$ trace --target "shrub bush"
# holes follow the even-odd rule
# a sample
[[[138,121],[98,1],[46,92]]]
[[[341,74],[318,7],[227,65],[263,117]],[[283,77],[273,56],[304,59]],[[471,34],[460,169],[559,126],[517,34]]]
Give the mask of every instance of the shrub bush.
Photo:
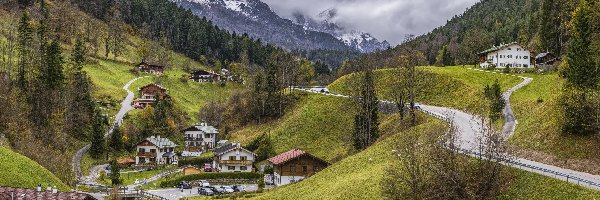
[[[222,179],[236,179],[259,180],[263,179],[263,173],[247,172],[220,172],[218,173],[203,173],[191,175],[184,176],[173,180],[161,182],[160,186],[164,188],[176,186],[178,182],[187,181],[207,180]]]
[[[209,163],[212,162],[212,158],[210,157],[198,157],[194,158],[190,158],[183,160],[183,159],[178,161],[178,166],[183,166],[192,165],[202,167],[205,163]]]

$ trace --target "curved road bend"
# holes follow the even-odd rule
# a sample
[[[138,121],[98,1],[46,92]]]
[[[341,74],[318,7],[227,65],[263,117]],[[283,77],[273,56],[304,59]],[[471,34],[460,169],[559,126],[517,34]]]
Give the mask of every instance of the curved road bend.
[[[147,78],[148,76],[143,77],[139,77],[131,80],[124,85],[123,89],[127,91],[128,94],[121,104],[121,108],[117,114],[116,114],[114,123],[105,134],[105,137],[108,137],[113,131],[114,127],[118,127],[121,126],[124,116],[130,111],[134,109],[131,105],[135,96],[133,92],[129,90],[129,87],[136,81],[143,78]],[[78,181],[82,181],[85,183],[96,184],[94,180],[98,173],[93,173],[93,171],[101,170],[101,166],[96,166],[91,169],[92,172],[89,177],[84,177],[81,170],[81,161],[84,154],[88,151],[92,144],[88,144],[76,152],[72,160],[72,167]]]
[[[482,133],[480,124],[473,115],[465,112],[450,108],[424,105],[420,105],[421,110],[437,118],[442,117],[455,124],[459,133],[459,146],[465,150],[476,150],[479,138]],[[578,180],[572,179],[575,178],[600,184],[600,176],[558,167],[522,158],[515,158],[513,161],[521,164],[530,166],[529,168],[514,164],[508,163],[504,163],[507,165],[561,180],[576,184],[580,184]],[[518,123],[511,106],[510,102],[510,98],[513,92],[531,83],[534,79],[525,77],[520,77],[525,80],[502,94],[506,102],[503,112],[505,119],[505,123],[503,127],[502,134],[508,139],[514,132]],[[596,186],[581,183],[581,185],[600,191],[600,185]],[[326,95],[346,98],[350,98],[350,96],[338,94],[324,94]],[[566,176],[557,176],[547,171],[558,173],[570,176],[568,179]],[[295,88],[303,91],[321,94],[312,90]],[[392,104],[394,102],[382,100],[381,104]]]

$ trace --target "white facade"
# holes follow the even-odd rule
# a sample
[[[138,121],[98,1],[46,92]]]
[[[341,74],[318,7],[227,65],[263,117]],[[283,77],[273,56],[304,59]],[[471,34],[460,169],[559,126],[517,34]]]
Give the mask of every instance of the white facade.
[[[282,176],[276,172],[274,172],[274,179],[273,181],[276,186],[280,186],[285,185],[296,182],[300,181],[306,178],[307,177],[301,176]]]
[[[185,130],[184,133],[185,143],[186,147],[195,147],[204,151],[215,148],[216,143],[217,139],[218,130],[212,126],[208,126],[205,122],[203,124],[196,126],[191,127]]]
[[[508,67],[513,68],[532,68],[534,67],[531,62],[532,58],[531,56],[531,52],[520,45],[516,43],[510,43],[512,44],[502,45],[480,53],[480,67],[484,68],[488,68],[492,65],[494,65],[498,68],[504,68]]]
[[[252,165],[255,160],[255,154],[247,150],[240,147],[238,143],[234,143],[235,147],[231,149],[227,150],[221,154],[217,155],[213,162],[213,166],[217,171],[222,172],[252,172]]]
[[[161,165],[166,164],[177,164],[178,159],[174,152],[176,145],[166,138],[155,137],[151,137],[139,143],[136,148],[137,153],[136,160],[136,165],[153,164],[157,164]]]

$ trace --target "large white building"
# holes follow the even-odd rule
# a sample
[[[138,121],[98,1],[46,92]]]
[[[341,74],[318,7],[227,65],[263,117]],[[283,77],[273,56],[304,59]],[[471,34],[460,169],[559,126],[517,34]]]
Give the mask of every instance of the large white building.
[[[215,150],[215,157],[213,163],[213,167],[216,171],[221,172],[252,172],[252,167],[256,157],[254,153],[241,147],[240,143],[229,143]]]
[[[177,164],[178,159],[174,151],[177,145],[171,141],[167,138],[161,138],[160,136],[152,137],[146,139],[137,144],[137,148],[136,165],[147,165],[145,164],[153,165],[160,164],[158,165],[167,164]]]
[[[214,148],[216,144],[218,131],[215,127],[209,126],[205,123],[201,123],[200,125],[193,126],[188,128],[184,130],[184,134],[185,142],[188,151],[205,151]]]
[[[495,46],[492,48],[482,52],[478,54],[481,68],[488,68],[494,66],[498,68],[533,68],[531,52],[522,46],[515,42],[501,45],[499,46]]]

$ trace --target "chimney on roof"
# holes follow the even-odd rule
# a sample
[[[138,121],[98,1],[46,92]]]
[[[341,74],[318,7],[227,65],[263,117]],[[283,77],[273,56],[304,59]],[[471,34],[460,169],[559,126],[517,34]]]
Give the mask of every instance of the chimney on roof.
[[[50,185],[48,185],[46,189],[46,191],[51,191],[52,189]]]
[[[52,191],[52,193],[56,194],[58,191],[56,186],[55,185]]]
[[[37,188],[37,192],[41,192],[42,191],[42,187],[41,184],[38,184]]]

